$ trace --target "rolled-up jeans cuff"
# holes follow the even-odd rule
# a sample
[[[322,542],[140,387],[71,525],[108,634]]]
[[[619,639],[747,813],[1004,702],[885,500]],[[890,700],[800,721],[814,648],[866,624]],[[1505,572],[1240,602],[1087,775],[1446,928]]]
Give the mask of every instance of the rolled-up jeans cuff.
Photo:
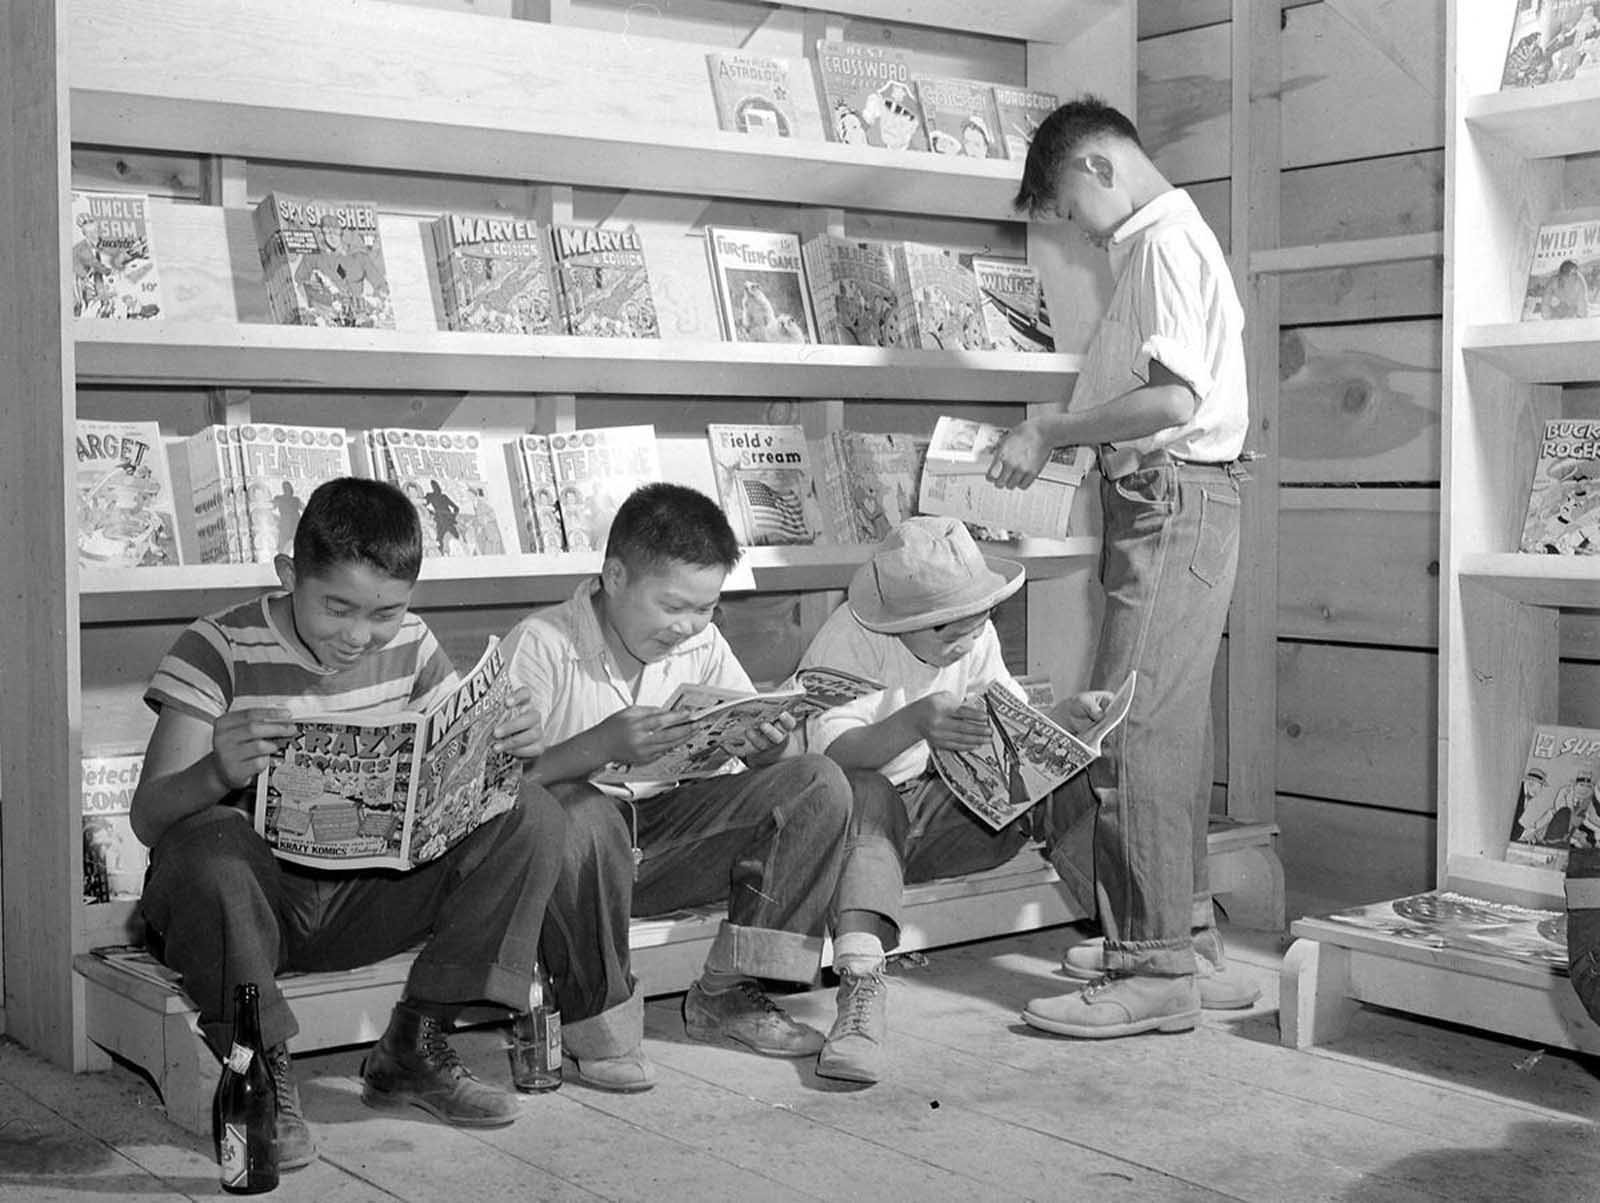
[[[1194,948],[1190,937],[1186,935],[1176,941],[1106,942],[1104,948],[1105,971],[1115,974],[1168,977],[1191,975],[1195,973]]]
[[[713,973],[741,975],[805,984],[815,980],[820,965],[823,943],[822,937],[807,936],[785,931],[736,925],[724,919],[721,924],[705,963],[705,969]]]
[[[562,1027],[563,1050],[579,1060],[611,1058],[631,1053],[638,1049],[642,1041],[644,1026],[643,998],[636,986],[628,999],[593,1016]]]

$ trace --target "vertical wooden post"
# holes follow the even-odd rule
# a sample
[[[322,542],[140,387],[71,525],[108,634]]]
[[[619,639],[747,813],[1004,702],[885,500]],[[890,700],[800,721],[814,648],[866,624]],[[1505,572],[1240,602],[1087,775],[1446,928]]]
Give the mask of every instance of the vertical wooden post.
[[[1276,776],[1278,413],[1278,283],[1275,275],[1250,271],[1251,252],[1276,247],[1279,239],[1281,144],[1281,6],[1273,0],[1232,0],[1233,93],[1230,255],[1245,314],[1245,335],[1252,417],[1246,450],[1254,453],[1243,505],[1239,572],[1228,627],[1228,719],[1227,810],[1230,818],[1247,822],[1270,822],[1275,814]]]
[[[71,961],[80,939],[76,915],[81,889],[79,825],[81,721],[76,551],[67,538],[74,495],[75,364],[70,299],[68,83],[66,65],[67,0],[11,0],[0,44],[0,316],[0,363],[5,363],[4,439],[0,439],[0,504],[8,518],[0,528],[0,561],[5,564],[0,670],[11,703],[0,709],[0,761],[4,767],[3,819],[0,823],[5,1032],[51,1061],[75,1067],[74,1032],[81,1029],[82,993],[75,989]]]

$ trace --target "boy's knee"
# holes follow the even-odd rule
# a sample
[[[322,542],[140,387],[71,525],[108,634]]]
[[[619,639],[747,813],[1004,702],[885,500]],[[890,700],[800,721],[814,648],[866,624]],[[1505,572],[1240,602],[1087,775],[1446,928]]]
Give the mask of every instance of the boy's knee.
[[[549,791],[562,811],[565,830],[562,844],[566,864],[572,868],[599,862],[632,860],[632,836],[618,801],[586,783],[559,783]]]
[[[852,831],[880,833],[897,840],[905,833],[909,826],[909,816],[897,790],[881,772],[869,769],[857,769],[848,771],[848,781],[852,795]]]
[[[836,822],[841,831],[848,825],[853,805],[853,789],[848,773],[834,761],[820,754],[806,754],[781,761],[779,766],[791,776],[786,784],[790,797],[807,799],[810,810],[822,820]]]

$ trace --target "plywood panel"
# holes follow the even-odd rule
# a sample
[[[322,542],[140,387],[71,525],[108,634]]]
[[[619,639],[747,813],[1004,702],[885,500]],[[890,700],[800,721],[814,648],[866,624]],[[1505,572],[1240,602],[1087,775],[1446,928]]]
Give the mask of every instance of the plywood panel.
[[[1278,644],[1278,767],[1280,790],[1304,795],[1428,813],[1436,806],[1437,656],[1432,652],[1282,641]]]
[[[1434,482],[1439,481],[1441,380],[1440,373],[1440,326],[1435,320],[1342,327],[1317,327],[1284,331],[1280,337],[1280,432],[1281,478],[1285,483]]]
[[[1299,913],[1321,913],[1432,889],[1434,878],[1436,823],[1431,816],[1282,794],[1277,797],[1276,818],[1281,830],[1278,846],[1293,918]]]
[[[1436,647],[1438,634],[1438,497],[1437,490],[1377,489],[1291,489],[1281,492],[1278,525],[1278,634],[1283,637]]]
[[[1560,689],[1558,721],[1565,724],[1600,728],[1600,664],[1568,661],[1560,665]]]

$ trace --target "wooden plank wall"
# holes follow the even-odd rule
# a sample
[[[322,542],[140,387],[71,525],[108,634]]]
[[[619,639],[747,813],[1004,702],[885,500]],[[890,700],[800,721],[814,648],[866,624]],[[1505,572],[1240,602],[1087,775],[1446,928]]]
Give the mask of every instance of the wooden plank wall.
[[[1435,834],[1441,275],[1437,260],[1287,274],[1281,287],[1276,757],[1282,852],[1293,914],[1419,890],[1432,884]],[[1437,231],[1443,220],[1444,0],[1325,0],[1283,6],[1281,239],[1284,246]],[[1229,227],[1230,82],[1228,5],[1142,0],[1138,123],[1157,161],[1173,182],[1188,188],[1225,244]]]

